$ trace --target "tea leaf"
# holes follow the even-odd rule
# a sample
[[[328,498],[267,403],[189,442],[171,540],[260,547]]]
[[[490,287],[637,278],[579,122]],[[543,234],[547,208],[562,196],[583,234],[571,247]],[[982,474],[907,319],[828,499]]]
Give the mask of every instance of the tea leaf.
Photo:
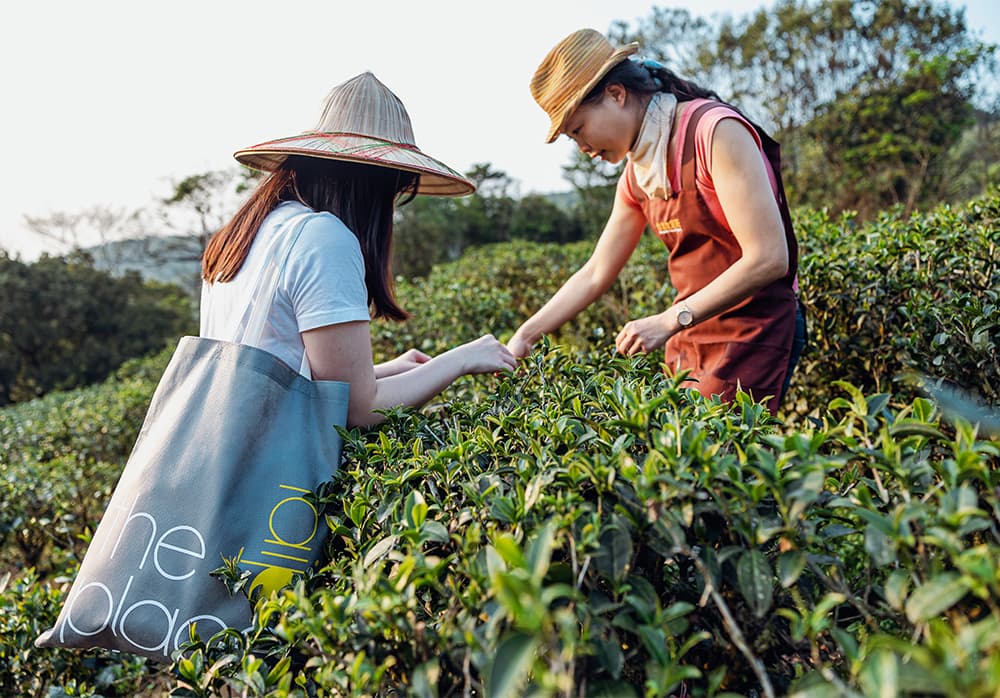
[[[492,698],[520,698],[521,689],[527,678],[534,660],[534,654],[539,642],[533,637],[523,633],[513,633],[505,638],[499,645],[490,669],[487,685],[487,694]]]
[[[737,577],[740,590],[744,598],[752,609],[756,617],[760,618],[764,616],[771,607],[773,600],[773,589],[774,575],[766,558],[758,549],[744,552],[737,565]]]
[[[952,606],[964,597],[968,589],[966,583],[958,573],[944,573],[916,588],[907,601],[906,606],[906,616],[913,623],[924,622],[940,614]]]

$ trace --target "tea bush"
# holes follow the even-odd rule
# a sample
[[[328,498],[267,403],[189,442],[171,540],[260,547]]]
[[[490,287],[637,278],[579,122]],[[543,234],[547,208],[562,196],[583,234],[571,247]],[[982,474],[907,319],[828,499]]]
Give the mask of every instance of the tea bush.
[[[824,213],[799,213],[797,227],[805,253],[802,257],[803,298],[810,314],[812,347],[795,379],[797,396],[812,404],[813,397],[826,392],[832,378],[850,381],[864,390],[914,395],[914,387],[906,381],[907,373],[914,370],[965,389],[989,404],[1000,404],[1000,234],[1000,194],[996,193],[959,207],[943,206],[905,221],[886,213],[869,225],[858,226],[850,215],[831,221]]]
[[[518,376],[462,384],[448,401],[424,413],[396,410],[381,430],[347,432],[346,464],[320,498],[328,503],[330,563],[292,588],[259,602],[257,625],[249,640],[230,634],[192,645],[193,655],[176,663],[185,695],[211,695],[223,687],[265,695],[624,695],[665,696],[684,688],[692,695],[839,695],[889,689],[957,696],[992,695],[1000,688],[1000,537],[997,528],[1000,443],[979,438],[972,426],[959,423],[950,437],[927,399],[893,410],[886,394],[866,395],[844,383],[821,427],[783,433],[765,409],[742,396],[732,408],[683,389],[654,362],[551,347],[536,352]]]
[[[0,574],[4,569],[32,567],[48,572],[59,570],[67,558],[81,554],[89,532],[95,528],[134,443],[159,376],[165,368],[170,352],[166,350],[150,358],[126,362],[107,382],[66,392],[57,392],[0,411],[0,555]]]
[[[103,651],[94,651],[83,653],[63,649],[38,651],[33,644],[38,635],[54,623],[65,597],[59,581],[42,581],[33,570],[28,570],[11,584],[11,573],[0,574],[0,694],[6,697],[77,696],[134,696],[151,691],[154,685],[164,683],[164,677],[157,677],[146,668],[146,660]]]
[[[815,414],[838,395],[831,382],[844,379],[867,392],[890,392],[905,401],[921,394],[908,375],[916,373],[960,387],[989,405],[1000,401],[1000,239],[1000,189],[960,207],[945,206],[904,220],[889,212],[870,224],[859,225],[850,214],[834,220],[822,212],[796,211],[795,223],[800,245],[800,284],[812,340],[793,379],[792,389],[784,407],[789,416]],[[426,279],[398,281],[398,296],[415,317],[401,326],[377,324],[374,328],[375,346],[382,356],[391,356],[414,345],[432,353],[487,331],[507,339],[521,322],[537,310],[589,256],[593,242],[580,242],[563,245],[516,242],[473,249],[457,262],[439,267]],[[613,347],[613,338],[626,320],[662,311],[673,299],[663,244],[647,234],[610,291],[554,336],[553,341],[585,349]]]
[[[998,434],[949,418],[904,377],[909,370],[955,383],[985,403],[997,405],[998,195],[900,220],[888,214],[870,225],[803,211],[795,216],[803,250],[800,278],[814,336],[779,420],[742,396],[733,407],[702,399],[662,372],[656,356],[629,359],[613,356],[612,338],[626,318],[660,311],[673,297],[661,243],[646,237],[611,291],[542,345],[512,376],[464,378],[422,411],[393,411],[381,430],[345,432],[345,466],[321,493],[331,527],[327,565],[274,597],[259,600],[257,626],[249,637],[195,638],[187,654],[168,669],[108,653],[36,650],[32,637],[51,623],[127,457],[169,352],[125,365],[108,382],[0,410],[0,695],[218,695],[615,695],[871,695],[883,690],[901,695],[986,696],[1000,691]],[[379,361],[415,345],[432,354],[488,331],[506,338],[589,256],[591,244],[546,245],[518,242],[477,249],[421,280],[397,282],[400,301],[416,316],[404,325],[372,323]]]

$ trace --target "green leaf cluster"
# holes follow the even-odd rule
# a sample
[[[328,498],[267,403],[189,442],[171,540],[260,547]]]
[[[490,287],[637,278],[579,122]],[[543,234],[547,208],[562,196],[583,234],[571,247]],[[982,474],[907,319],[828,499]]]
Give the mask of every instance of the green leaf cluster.
[[[132,445],[168,353],[128,364],[104,383],[0,409],[0,682],[2,694],[153,695],[156,687],[180,695],[366,696],[555,695],[871,695],[988,696],[1000,691],[1000,440],[963,419],[942,419],[942,408],[900,377],[906,368],[954,382],[996,405],[998,198],[994,195],[903,220],[889,213],[869,224],[802,211],[795,217],[803,246],[801,282],[814,337],[781,420],[742,394],[732,406],[705,399],[662,370],[657,356],[616,357],[610,340],[624,319],[663,309],[672,294],[661,245],[645,239],[615,286],[585,314],[543,343],[512,375],[463,378],[423,410],[394,410],[380,429],[343,431],[346,462],[316,494],[330,528],[323,565],[284,590],[257,600],[253,631],[195,638],[169,669],[155,669],[125,657],[34,649],[33,637],[51,623]],[[511,333],[589,254],[589,244],[551,245],[517,241],[480,248],[418,280],[399,282],[399,299],[416,315],[408,324],[373,324],[376,355],[386,359],[414,345],[433,354],[484,332]],[[239,589],[240,569],[224,571]]]
[[[161,349],[182,333],[196,331],[195,312],[191,299],[180,288],[144,281],[135,273],[113,276],[94,267],[93,260],[86,253],[77,252],[65,257],[44,256],[32,263],[25,263],[0,250],[0,295],[4,300],[0,315],[0,405],[29,400],[53,390],[66,390],[103,380],[127,360]]]

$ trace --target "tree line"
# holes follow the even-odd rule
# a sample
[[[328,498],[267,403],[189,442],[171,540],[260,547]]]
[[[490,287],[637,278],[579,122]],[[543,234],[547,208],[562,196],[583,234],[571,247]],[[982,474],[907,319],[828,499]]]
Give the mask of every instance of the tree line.
[[[657,7],[636,23],[615,22],[608,32],[613,42],[641,41],[642,56],[659,60],[682,76],[709,87],[767,129],[783,145],[782,171],[791,206],[836,214],[851,212],[862,222],[890,208],[904,216],[939,203],[965,201],[1000,180],[1000,90],[995,79],[997,46],[978,39],[966,23],[963,9],[930,0],[783,0],[744,16],[699,17],[685,10]],[[76,249],[82,239],[141,240],[172,233],[171,244],[123,247],[104,245],[62,261],[46,258],[33,265],[0,256],[0,286],[7,305],[0,317],[0,403],[91,380],[121,358],[150,347],[130,335],[131,327],[146,327],[144,303],[159,303],[139,280],[121,277],[125,270],[183,262],[192,268],[180,282],[193,298],[197,294],[199,257],[209,237],[227,220],[258,175],[247,169],[200,173],[176,182],[172,194],[144,211],[94,209],[27,219],[29,229]],[[398,210],[393,262],[396,273],[408,278],[426,275],[435,264],[455,260],[469,247],[518,239],[542,242],[569,242],[596,237],[604,225],[620,168],[576,154],[563,168],[566,192],[517,196],[517,181],[483,161],[466,173],[479,187],[475,195],[460,199],[417,198]],[[58,331],[50,336],[25,321],[41,314],[79,338],[68,342]],[[118,312],[139,314],[127,321],[105,320],[106,328],[87,325],[80,317],[110,317]],[[168,314],[161,330],[145,332],[153,345],[173,329],[174,316]],[[101,270],[114,273],[121,287],[93,280]],[[102,338],[95,344],[114,350],[83,349],[88,331]],[[139,250],[140,260],[122,258],[124,249]],[[94,301],[101,312],[74,306]],[[111,330],[133,338],[111,341]],[[176,291],[159,287],[160,294],[173,299]],[[63,295],[50,297],[54,288],[63,288]]]

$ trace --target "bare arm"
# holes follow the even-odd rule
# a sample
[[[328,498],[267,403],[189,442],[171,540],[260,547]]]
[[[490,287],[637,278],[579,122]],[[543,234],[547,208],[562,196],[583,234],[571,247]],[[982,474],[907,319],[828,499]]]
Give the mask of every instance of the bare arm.
[[[411,348],[396,358],[374,365],[376,379],[378,379],[405,372],[413,368],[430,360],[430,356],[414,348]]]
[[[520,326],[508,343],[508,347],[516,358],[522,358],[530,352],[532,346],[542,335],[553,332],[591,304],[611,286],[634,251],[640,239],[646,223],[643,213],[617,195],[608,221],[588,261],[567,280],[546,304]]]
[[[516,361],[507,349],[491,335],[485,335],[474,341],[461,345],[399,373],[377,377],[372,357],[369,323],[361,321],[331,325],[303,332],[302,336],[314,379],[343,381],[350,384],[348,426],[369,426],[383,422],[383,416],[375,411],[400,406],[419,407],[437,395],[460,376],[514,369]]]
[[[712,175],[723,211],[742,252],[742,257],[706,286],[684,300],[692,312],[696,323],[724,311],[788,272],[789,254],[782,220],[759,149],[744,125],[734,119],[721,120],[714,131],[711,153]],[[630,355],[660,349],[670,336],[680,330],[676,317],[677,309],[675,305],[659,314],[626,323],[616,339],[616,348],[622,353]]]

